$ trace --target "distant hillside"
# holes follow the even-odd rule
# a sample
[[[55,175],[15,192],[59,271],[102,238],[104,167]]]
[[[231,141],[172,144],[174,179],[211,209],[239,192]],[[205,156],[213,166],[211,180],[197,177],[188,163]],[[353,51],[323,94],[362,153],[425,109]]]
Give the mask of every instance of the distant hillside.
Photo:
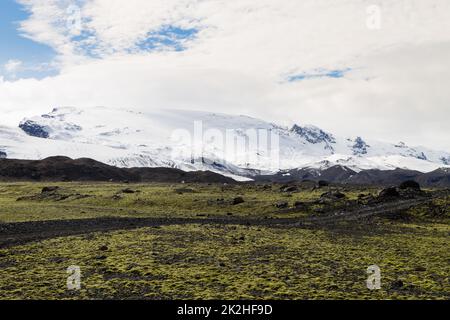
[[[234,179],[209,171],[193,171],[187,172],[173,168],[121,168],[108,165],[88,158],[74,159],[59,156],[38,160],[0,159],[0,180],[5,181],[84,181],[141,182],[196,183],[236,183]],[[324,170],[316,169],[298,169],[282,171],[276,174],[251,176],[257,182],[277,182],[282,183],[294,181],[303,181],[307,180],[316,181],[326,181],[332,183],[360,185],[376,185],[380,186],[397,185],[408,180],[414,180],[426,187],[432,187],[445,188],[450,187],[450,169],[439,169],[429,173],[402,169],[388,170],[365,170],[358,172],[342,166],[335,166]]]
[[[160,182],[179,183],[183,181],[190,183],[234,183],[236,180],[208,171],[196,171],[186,172],[178,169],[170,168],[120,168],[108,165],[102,163],[91,159],[85,158],[73,160],[67,157],[50,157],[42,160],[30,160],[0,159],[0,180],[7,181],[15,180],[36,181],[108,181],[121,182],[125,181],[134,182]]]
[[[450,169],[442,168],[428,173],[424,173],[417,171],[403,169],[387,170],[383,170],[373,169],[356,172],[347,167],[339,166],[323,169],[324,170],[310,168],[289,170],[282,171],[273,175],[264,175],[256,177],[256,180],[261,182],[265,181],[270,182],[285,182],[311,180],[312,181],[326,181],[332,183],[336,183],[356,185],[373,185],[382,186],[397,185],[405,181],[413,180],[425,187],[446,188],[450,187]]]

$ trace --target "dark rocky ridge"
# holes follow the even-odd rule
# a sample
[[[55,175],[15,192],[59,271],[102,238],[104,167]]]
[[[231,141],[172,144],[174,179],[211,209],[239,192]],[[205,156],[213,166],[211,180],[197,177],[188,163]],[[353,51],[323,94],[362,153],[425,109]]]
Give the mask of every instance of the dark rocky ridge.
[[[21,160],[0,158],[0,181],[73,181],[158,182],[178,183],[183,181],[187,183],[236,183],[235,180],[210,171],[187,172],[172,168],[120,168],[112,166],[87,158],[83,158],[74,160],[66,157],[52,157],[41,160]],[[446,188],[450,187],[450,169],[443,168],[427,173],[403,169],[387,170],[367,170],[356,172],[344,166],[335,166],[322,170],[306,168],[283,171],[273,175],[258,175],[249,177],[258,182],[273,182],[282,183],[310,181],[316,184],[320,181],[326,183],[357,185],[367,185],[384,186],[399,185],[407,181],[414,181],[425,187]]]
[[[423,174],[416,178],[415,181],[424,186],[431,186],[442,187],[442,188],[446,187],[450,187],[450,169],[441,168],[429,173]]]
[[[310,180],[318,182],[321,181],[323,182],[340,183],[349,179],[354,175],[358,173],[348,168],[341,166],[334,166],[323,170],[307,168],[303,168],[290,170],[284,170],[274,175],[264,175],[256,177],[255,180],[260,181],[268,181],[284,183],[294,181],[299,181]]]
[[[403,169],[387,170],[372,169],[370,170],[365,170],[358,173],[347,179],[347,182],[357,184],[364,184],[387,185],[398,185],[403,182],[409,180],[416,180],[414,179],[422,174],[422,173],[418,171],[408,170]]]
[[[121,182],[125,181],[134,182],[161,182],[178,183],[182,182],[191,183],[235,183],[235,180],[210,171],[194,172],[186,172],[178,169],[170,168],[120,168],[108,165],[91,159],[83,158],[74,160],[66,157],[51,157],[41,160],[28,160],[0,159],[0,180],[7,181],[97,181],[110,181]]]
[[[444,188],[450,187],[450,169],[443,168],[428,173],[424,173],[417,171],[401,169],[389,170],[379,170],[375,169],[356,172],[349,168],[342,166],[335,166],[322,170],[308,168],[283,171],[274,175],[257,176],[256,180],[262,182],[274,182],[285,183],[295,181],[302,181],[309,180],[317,182],[321,181],[327,181],[331,183],[355,185],[367,185],[384,186],[399,185],[406,181],[414,181],[425,187]]]

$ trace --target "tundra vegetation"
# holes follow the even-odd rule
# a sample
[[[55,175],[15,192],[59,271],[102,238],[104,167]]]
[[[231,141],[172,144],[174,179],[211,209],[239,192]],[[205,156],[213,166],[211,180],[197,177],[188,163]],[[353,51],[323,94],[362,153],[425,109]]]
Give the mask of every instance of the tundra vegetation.
[[[450,299],[450,198],[447,190],[418,190],[413,185],[390,189],[328,185],[316,186],[310,183],[272,184],[140,184],[118,183],[5,183],[0,183],[0,299]],[[369,290],[366,285],[367,267],[377,265],[381,270],[381,290]],[[81,290],[67,290],[68,266],[79,266],[81,271]],[[121,228],[119,217],[129,219],[127,227]],[[92,229],[96,222],[105,224],[99,229]],[[55,228],[56,222],[62,229]]]

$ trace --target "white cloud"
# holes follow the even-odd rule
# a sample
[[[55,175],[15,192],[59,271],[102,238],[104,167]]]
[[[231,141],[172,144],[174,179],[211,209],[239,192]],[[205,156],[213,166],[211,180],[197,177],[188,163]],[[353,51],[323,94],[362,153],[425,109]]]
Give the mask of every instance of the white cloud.
[[[295,122],[312,123],[341,134],[355,134],[383,140],[400,140],[450,150],[450,129],[448,125],[450,93],[444,86],[450,82],[450,3],[446,0],[364,1],[358,0],[339,1],[327,0],[258,0],[127,0],[90,0],[80,7],[84,34],[76,38],[68,29],[67,7],[74,1],[20,0],[33,14],[21,25],[21,29],[30,39],[50,45],[56,50],[61,68],[61,75],[41,80],[31,79],[0,83],[1,108],[8,116],[0,121],[13,123],[23,116],[46,111],[55,105],[74,105],[78,106],[107,105],[145,110],[152,107],[191,108],[216,111],[244,113],[288,124]],[[186,43],[186,50],[181,52],[158,51],[145,53],[137,46],[147,35],[168,25],[199,29],[196,38]],[[285,82],[288,76],[320,69],[341,70],[353,69],[340,79],[319,77],[297,82]],[[374,4],[381,8],[381,28],[373,31],[367,28],[367,7]],[[102,58],[97,60],[86,53],[94,53]]]
[[[4,69],[7,73],[11,73],[12,74],[19,70],[19,67],[20,69],[22,65],[22,61],[13,59],[13,60],[6,61],[8,62],[4,65]]]

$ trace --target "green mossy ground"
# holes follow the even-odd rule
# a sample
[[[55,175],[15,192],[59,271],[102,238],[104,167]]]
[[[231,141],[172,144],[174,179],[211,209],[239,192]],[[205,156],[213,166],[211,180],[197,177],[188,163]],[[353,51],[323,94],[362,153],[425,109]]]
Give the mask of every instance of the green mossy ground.
[[[450,246],[449,197],[435,201],[437,215],[430,215],[429,207],[418,207],[405,212],[408,221],[381,218],[366,227],[316,228],[311,229],[207,225],[170,226],[57,238],[8,248],[0,249],[0,299],[450,299]],[[20,197],[38,194],[45,184],[0,184],[0,220],[4,222],[113,216],[196,216],[201,211],[215,216],[232,212],[236,216],[277,216],[273,203],[282,200],[292,202],[316,199],[324,190],[304,191],[290,195],[280,193],[278,187],[267,190],[254,186],[230,186],[182,185],[131,185],[58,183],[64,193],[90,195],[83,199],[15,201]],[[82,290],[68,291],[66,285],[66,268],[72,265],[80,266],[82,274]],[[367,267],[376,264],[382,269],[382,290],[371,291],[366,288]],[[216,199],[230,199],[239,195],[244,197],[246,203],[237,206],[215,204]],[[142,191],[134,194],[121,194],[122,199],[113,201],[113,196],[125,188]],[[373,190],[354,190],[346,192],[349,198],[356,198],[359,193],[376,192]],[[195,193],[178,194],[174,189],[191,188]],[[296,212],[293,216],[309,214]]]
[[[287,201],[291,207],[297,201],[311,201],[319,198],[322,193],[326,192],[328,188],[313,190],[307,188],[299,192],[289,193],[280,192],[280,185],[269,185],[270,189],[266,189],[263,185],[240,185],[172,184],[145,184],[69,183],[0,183],[0,222],[17,222],[47,220],[95,218],[108,216],[121,217],[180,217],[223,216],[231,213],[237,216],[268,217],[289,217],[302,216],[307,213],[298,211],[294,214],[287,215],[277,211],[275,205],[281,201]],[[59,186],[58,194],[69,196],[66,200],[57,201],[51,198],[38,200],[17,199],[38,195],[44,186]],[[361,190],[346,190],[347,199],[356,199]],[[233,206],[229,204],[235,197],[243,197],[245,202],[237,206]],[[125,187],[139,192],[131,194],[121,193]],[[376,194],[378,189],[369,189],[364,192]],[[183,189],[190,190],[187,192],[177,192]]]
[[[165,185],[153,184],[141,185],[109,184],[103,183],[95,184],[67,183],[45,184],[16,183],[12,184],[0,184],[0,222],[14,222],[42,220],[93,218],[106,216],[125,217],[189,217],[223,215],[231,213],[244,216],[255,215],[262,215],[274,212],[274,204],[281,200],[288,200],[293,203],[297,200],[303,200],[320,195],[321,191],[298,193],[291,195],[281,193],[277,190],[264,190],[260,187],[246,186],[198,185]],[[54,184],[61,187],[59,193],[72,196],[62,201],[46,200],[27,200],[17,201],[18,198],[39,194],[43,186],[53,186]],[[227,205],[231,200],[239,195],[245,199],[245,203],[235,206]],[[120,192],[125,188],[140,191],[133,194],[125,194]],[[194,192],[176,192],[181,189],[188,189]]]

